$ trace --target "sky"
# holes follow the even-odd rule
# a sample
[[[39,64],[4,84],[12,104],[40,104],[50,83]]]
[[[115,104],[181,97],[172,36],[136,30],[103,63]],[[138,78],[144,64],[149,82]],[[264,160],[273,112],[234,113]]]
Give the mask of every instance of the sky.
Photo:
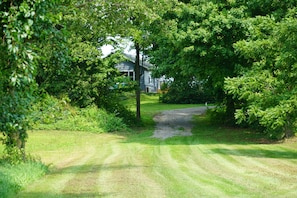
[[[133,42],[130,41],[126,39],[122,39],[118,40],[119,39],[109,38],[115,40],[117,42],[119,42],[119,48],[120,48],[124,49],[124,53],[127,54],[132,55],[136,55],[136,52],[134,48],[133,47]],[[103,45],[101,48],[103,54],[103,58],[107,56],[111,53],[117,50],[115,47],[110,44],[105,44],[107,45]]]

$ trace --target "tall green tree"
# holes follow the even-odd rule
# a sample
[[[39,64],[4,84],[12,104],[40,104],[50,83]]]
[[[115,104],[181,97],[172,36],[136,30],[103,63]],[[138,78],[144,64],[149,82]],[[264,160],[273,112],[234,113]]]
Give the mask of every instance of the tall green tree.
[[[48,45],[47,48],[54,48],[54,50],[49,50],[47,58],[43,59],[42,63],[38,68],[37,80],[40,88],[45,90],[49,94],[57,96],[68,96],[71,100],[72,104],[78,105],[80,107],[85,107],[94,103],[99,107],[105,107],[109,100],[111,91],[109,88],[115,83],[115,79],[118,75],[114,66],[119,61],[123,59],[116,53],[104,58],[101,51],[99,50],[102,45],[106,44],[107,40],[106,26],[104,20],[97,20],[104,16],[103,8],[95,1],[78,1],[74,0],[68,2],[61,7],[60,11],[63,17],[59,25],[62,29],[61,34],[50,40],[57,45]],[[65,56],[60,56],[62,54]]]
[[[257,126],[271,137],[280,139],[281,138],[293,136],[296,131],[297,122],[297,113],[296,109],[297,101],[296,95],[297,91],[296,84],[296,77],[297,56],[296,52],[297,44],[297,28],[296,1],[288,1],[285,6],[282,2],[279,6],[275,4],[270,11],[265,12],[262,16],[256,16],[248,19],[250,26],[250,34],[249,38],[238,42],[234,45],[237,51],[250,62],[250,70],[242,72],[242,75],[234,78],[227,78],[225,85],[226,91],[239,101],[238,108],[235,115],[238,123],[245,124],[252,126]],[[260,6],[259,10],[264,9],[268,9]]]
[[[13,156],[17,158],[25,159],[25,144],[27,137],[27,131],[29,124],[27,117],[32,99],[32,94],[35,87],[35,81],[36,69],[42,48],[42,38],[53,35],[53,30],[56,29],[55,25],[59,20],[59,16],[54,12],[54,8],[58,5],[59,1],[25,0],[20,1],[6,0],[0,2],[0,35],[1,39],[0,48],[0,101],[0,130],[4,135],[3,142],[6,146],[6,151],[9,157]]]
[[[105,44],[116,43],[107,38],[111,36],[123,35],[120,27],[126,27],[118,21],[119,16],[114,13],[118,13],[122,15],[122,23],[131,22],[123,20],[127,11],[124,4],[119,5],[115,3],[104,1],[86,1],[75,0],[66,2],[60,10],[63,16],[62,20],[59,25],[62,35],[55,37],[54,42],[58,41],[59,45],[55,45],[55,50],[48,54],[47,59],[43,59],[42,65],[40,65],[37,76],[39,87],[43,89],[49,94],[58,96],[68,96],[73,104],[81,107],[85,107],[92,104],[96,104],[99,108],[103,108],[122,117],[129,113],[124,107],[119,104],[118,93],[124,90],[123,88],[111,89],[114,85],[123,79],[119,78],[119,73],[114,66],[124,58],[118,53],[114,53],[106,57],[102,57],[102,53],[99,49]],[[124,10],[124,13],[118,12],[119,6]],[[64,54],[61,59],[60,53]]]
[[[119,36],[131,39],[134,45],[136,51],[135,60],[135,70],[136,80],[138,85],[135,91],[136,101],[136,117],[139,122],[141,120],[140,105],[140,67],[139,63],[140,53],[141,49],[148,47],[153,41],[149,39],[152,31],[151,24],[159,18],[160,18],[160,15],[166,11],[174,1],[154,0],[127,0],[123,1],[115,0],[110,0],[108,1],[100,1],[99,5],[103,8],[104,12],[104,23],[109,27],[108,32],[113,36]]]
[[[152,60],[157,66],[155,74],[159,76],[164,75],[178,79],[182,77],[186,79],[191,79],[194,77],[199,80],[205,82],[208,87],[216,93],[216,97],[218,101],[225,102],[227,107],[228,122],[233,122],[234,108],[234,102],[232,98],[225,95],[223,89],[225,77],[232,77],[237,75],[239,67],[244,66],[244,62],[236,53],[232,44],[246,37],[246,28],[242,21],[247,15],[243,6],[231,5],[230,1],[212,1],[196,0],[194,1],[180,1],[169,11],[165,14],[160,22],[161,26],[153,33],[156,35],[153,50],[151,54]]]

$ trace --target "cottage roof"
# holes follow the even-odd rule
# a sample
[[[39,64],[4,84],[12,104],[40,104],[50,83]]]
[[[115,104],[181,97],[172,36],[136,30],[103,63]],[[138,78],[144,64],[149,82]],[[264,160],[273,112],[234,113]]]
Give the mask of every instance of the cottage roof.
[[[121,62],[115,65],[116,68],[121,71],[133,71],[134,69],[134,63],[130,61],[124,61],[122,62]]]
[[[147,61],[147,60],[148,59],[143,56],[140,56],[140,66],[146,68],[144,69],[151,70],[153,67],[154,66]],[[131,54],[124,53],[124,55],[127,59],[133,63],[134,63],[133,66],[134,69],[135,59],[135,55]]]

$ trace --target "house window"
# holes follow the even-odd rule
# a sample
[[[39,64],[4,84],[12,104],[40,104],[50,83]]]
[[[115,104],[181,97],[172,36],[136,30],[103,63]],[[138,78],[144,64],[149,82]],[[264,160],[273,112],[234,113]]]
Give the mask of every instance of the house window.
[[[131,80],[135,80],[134,76],[134,72],[131,72],[130,70],[129,75],[129,76]]]
[[[126,76],[126,77],[130,74],[127,72],[120,72],[124,75],[122,76]]]
[[[124,71],[126,72],[121,72],[122,75],[126,77],[129,77],[132,81],[135,80],[134,72],[132,71]]]

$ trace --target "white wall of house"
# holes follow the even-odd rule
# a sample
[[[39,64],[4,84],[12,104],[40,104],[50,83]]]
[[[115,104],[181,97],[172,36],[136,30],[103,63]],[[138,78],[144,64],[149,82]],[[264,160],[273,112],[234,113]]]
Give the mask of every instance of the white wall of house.
[[[166,76],[159,78],[153,78],[152,75],[152,71],[149,70],[154,66],[146,62],[141,63],[141,68],[142,74],[140,78],[141,82],[141,87],[142,91],[150,93],[155,93],[160,92],[162,83],[166,82],[169,80],[164,77]],[[130,77],[131,80],[135,80],[135,74],[134,70],[135,64],[133,60],[132,59],[134,57],[127,57],[131,59],[129,60],[121,62],[115,66],[123,75]]]
[[[144,74],[145,78],[144,81],[145,87],[145,91],[150,93],[154,93],[158,92],[159,82],[159,80],[155,78],[152,77],[152,72],[150,71],[145,71]]]

